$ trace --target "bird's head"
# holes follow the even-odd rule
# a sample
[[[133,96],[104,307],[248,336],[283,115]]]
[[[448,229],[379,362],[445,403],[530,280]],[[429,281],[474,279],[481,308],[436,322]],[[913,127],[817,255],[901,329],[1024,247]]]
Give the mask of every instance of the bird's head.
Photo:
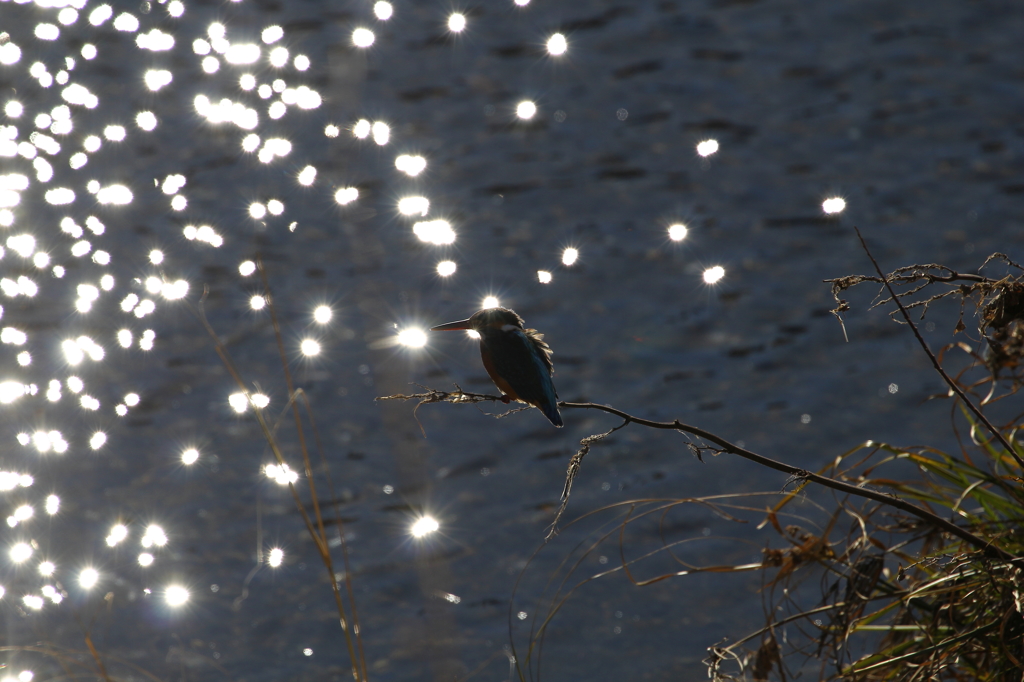
[[[504,331],[523,330],[524,322],[513,310],[499,307],[480,310],[468,319],[448,323],[433,327],[430,331],[467,330],[473,330],[480,334],[490,331]]]

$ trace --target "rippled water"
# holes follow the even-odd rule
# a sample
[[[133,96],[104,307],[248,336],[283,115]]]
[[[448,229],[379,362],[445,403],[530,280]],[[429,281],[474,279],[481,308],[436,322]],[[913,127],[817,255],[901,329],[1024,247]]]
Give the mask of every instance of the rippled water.
[[[869,269],[849,226],[859,224],[884,266],[937,261],[969,270],[995,249],[1019,260],[1022,153],[1020,70],[1013,49],[1024,15],[1016,5],[943,3],[649,2],[328,3],[256,1],[105,4],[0,2],[0,279],[2,340],[0,486],[7,522],[0,559],[5,645],[51,644],[82,651],[84,626],[100,652],[144,667],[162,678],[347,678],[348,659],[320,561],[282,482],[304,482],[293,433],[281,426],[289,468],[277,467],[253,418],[253,402],[277,418],[287,401],[267,304],[273,302],[297,383],[308,394],[342,507],[371,679],[505,679],[510,615],[521,647],[530,621],[545,610],[543,582],[581,536],[570,530],[544,549],[510,607],[514,582],[551,522],[566,463],[581,437],[615,425],[603,416],[568,409],[560,432],[533,410],[496,421],[470,407],[426,406],[413,418],[411,404],[373,403],[373,397],[427,386],[492,391],[471,339],[422,331],[497,303],[514,308],[552,344],[561,398],[607,402],[644,417],[683,419],[772,456],[815,469],[866,438],[949,445],[946,406],[921,401],[941,388],[906,333],[879,313],[851,313],[845,344],[823,279]],[[758,577],[688,577],[639,589],[616,573],[582,587],[553,623],[544,651],[544,675],[556,679],[674,679],[702,675],[704,648],[762,622]],[[676,437],[626,429],[588,454],[566,518],[626,499],[780,489],[784,479],[721,456],[700,465]],[[708,539],[690,558],[744,562],[772,537],[693,510],[677,518],[674,532]],[[195,313],[200,299],[251,390],[247,398],[224,369]],[[10,675],[48,680],[61,670],[50,656],[5,652]],[[602,572],[620,561],[615,543],[588,556],[582,574]],[[955,321],[936,316],[928,338],[944,343]],[[264,262],[270,292],[255,269]]]

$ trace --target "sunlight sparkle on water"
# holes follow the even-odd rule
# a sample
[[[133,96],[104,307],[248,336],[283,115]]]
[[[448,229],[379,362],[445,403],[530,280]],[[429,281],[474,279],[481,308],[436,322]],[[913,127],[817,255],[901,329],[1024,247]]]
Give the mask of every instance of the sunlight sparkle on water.
[[[138,30],[139,26],[139,20],[131,14],[126,12],[117,16],[113,25],[116,30],[126,32],[134,32]]]
[[[430,202],[426,197],[418,196],[411,196],[400,199],[398,203],[398,209],[401,214],[408,216],[418,214],[425,217],[429,211]]]
[[[372,126],[371,122],[366,119],[360,119],[352,128],[352,132],[355,137],[359,139],[364,139],[370,135]],[[337,135],[332,135],[333,137]]]
[[[365,48],[369,47],[374,43],[375,37],[371,30],[364,28],[356,28],[352,33],[351,39],[354,45],[361,48]]]
[[[254,310],[259,310],[263,309],[266,305],[266,300],[264,296],[260,295],[255,295],[250,298],[250,307]]]
[[[426,515],[416,520],[412,525],[409,532],[416,538],[422,538],[438,530],[440,525],[437,520],[430,516]]]
[[[261,34],[262,41],[266,44],[272,44],[283,38],[284,34],[282,27],[275,25],[264,28]]]
[[[527,120],[532,119],[537,112],[537,108],[535,103],[529,100],[525,100],[518,103],[516,109],[516,114],[520,119]]]
[[[112,548],[124,540],[128,537],[128,528],[124,524],[118,523],[112,527],[106,539],[106,544]]]
[[[151,131],[155,129],[157,125],[157,118],[151,111],[142,111],[136,115],[136,124],[142,129],[146,131]]]
[[[59,511],[60,501],[58,495],[52,494],[47,496],[44,508],[49,515],[54,515]]]
[[[451,14],[448,19],[447,25],[449,30],[456,33],[463,31],[465,29],[467,21],[465,15],[456,12]]]
[[[347,188],[342,188],[336,191],[334,197],[336,202],[340,205],[346,205],[358,199],[359,195],[359,190],[354,187],[345,187]]]
[[[270,66],[280,69],[288,63],[288,47],[274,47],[270,52],[269,58],[270,60]]]
[[[568,247],[563,251],[562,258],[562,263],[567,266],[571,266],[577,261],[579,254],[578,250],[576,248]]]
[[[89,567],[82,570],[79,575],[79,584],[85,589],[90,589],[98,583],[99,579],[99,572],[94,568]]]
[[[427,163],[424,157],[417,155],[407,155],[403,154],[398,156],[395,161],[395,168],[411,177],[417,177],[426,167]]]
[[[684,224],[678,223],[669,226],[668,230],[669,238],[673,241],[682,241],[688,235],[688,229]]]
[[[268,464],[264,466],[264,472],[267,477],[270,478],[280,485],[284,486],[298,481],[298,474],[286,464]]]
[[[92,436],[89,442],[91,449],[95,450],[99,449],[105,445],[107,441],[107,437],[105,433],[100,431],[96,431]]]
[[[239,266],[239,271],[242,276],[249,276],[253,274],[256,270],[256,264],[252,261],[243,261]]]
[[[250,43],[238,43],[231,45],[225,54],[225,60],[229,63],[235,65],[251,64],[257,62],[261,55],[261,51],[258,45]]]
[[[390,127],[385,123],[381,121],[377,121],[372,124],[371,130],[374,141],[378,145],[383,146],[387,144],[390,138]]]
[[[717,140],[709,139],[698,143],[696,150],[699,155],[703,157],[707,157],[715,153],[719,150],[719,144]]]
[[[538,282],[545,284],[552,282],[552,276],[551,272],[544,270],[537,270]]]
[[[373,9],[375,15],[379,20],[384,21],[390,19],[393,15],[393,5],[385,0],[380,0],[374,4]]]
[[[157,28],[153,28],[149,32],[137,34],[136,43],[139,48],[154,51],[166,51],[172,49],[175,43],[174,37],[170,34],[164,32]]]
[[[300,349],[304,356],[310,357],[318,355],[321,350],[320,344],[316,340],[310,339],[303,339],[300,345]]]
[[[197,462],[200,456],[199,451],[195,448],[188,448],[181,453],[181,462],[186,465],[191,465]]]
[[[44,561],[39,564],[38,569],[40,574],[46,577],[52,576],[54,574],[56,567],[54,563],[50,561]]]
[[[160,525],[152,524],[147,527],[141,540],[141,544],[145,549],[153,546],[162,547],[166,545],[168,541],[166,534]]]
[[[706,284],[714,284],[720,281],[725,276],[725,269],[721,266],[714,266],[705,270],[703,274],[703,279]]]
[[[140,566],[145,567],[152,565],[154,561],[154,556],[150,553],[144,552],[139,554],[137,560]]]
[[[316,168],[312,165],[308,165],[300,171],[297,177],[299,184],[306,186],[312,185],[315,180],[317,172]]]
[[[8,525],[12,527],[23,521],[30,519],[34,514],[34,510],[30,505],[24,504],[16,508],[10,518],[8,518]]]
[[[427,343],[427,335],[423,330],[416,328],[407,328],[399,332],[398,337],[398,343],[409,348],[423,348]]]
[[[556,56],[564,54],[567,50],[567,41],[564,35],[560,33],[554,33],[548,40],[546,46],[549,54]]]
[[[12,42],[7,42],[0,46],[0,64],[7,65],[11,65],[16,63],[20,60],[22,52],[18,46]]]
[[[482,302],[482,308],[487,309],[500,307],[500,303],[498,298],[492,295],[484,298]]]
[[[845,200],[839,197],[833,197],[823,201],[822,206],[823,211],[827,214],[836,214],[842,212],[846,206]]]
[[[155,92],[166,85],[170,85],[174,78],[168,70],[164,69],[150,69],[152,70],[145,72],[144,82],[146,87]]]
[[[437,264],[436,269],[438,274],[443,277],[447,277],[452,275],[456,272],[457,266],[455,262],[448,260],[442,261]]]
[[[248,408],[249,402],[248,397],[243,393],[233,393],[228,398],[229,405],[235,410],[235,412],[240,414],[245,412]]]
[[[436,220],[416,222],[413,227],[414,234],[422,241],[436,245],[449,245],[455,242],[456,235],[449,222],[442,219],[436,219]]]
[[[332,318],[333,313],[330,307],[326,305],[320,305],[315,308],[313,315],[316,322],[320,324],[328,324]]]
[[[189,600],[190,596],[189,592],[185,587],[178,585],[171,585],[165,589],[165,599],[167,604],[172,607],[176,607],[184,605]]]
[[[101,204],[114,205],[125,205],[130,203],[133,199],[133,195],[130,189],[124,185],[117,184],[100,188],[95,199]]]
[[[268,554],[267,562],[270,567],[279,567],[283,564],[284,553],[282,549],[278,548],[272,548]]]

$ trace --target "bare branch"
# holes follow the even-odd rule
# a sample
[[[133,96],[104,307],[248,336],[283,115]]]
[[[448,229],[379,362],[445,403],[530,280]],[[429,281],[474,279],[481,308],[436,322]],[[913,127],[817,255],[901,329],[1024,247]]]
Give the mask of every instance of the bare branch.
[[[671,422],[660,422],[639,418],[610,406],[588,402],[576,403],[563,401],[558,403],[559,408],[592,409],[602,411],[622,418],[624,423],[608,432],[583,439],[580,449],[571,460],[566,485],[563,491],[563,503],[559,511],[560,515],[582,458],[589,450],[589,446],[613,432],[631,423],[650,428],[675,431],[687,433],[714,444],[724,452],[731,453],[766,467],[788,474],[796,479],[815,483],[850,495],[870,499],[901,510],[919,518],[937,529],[951,534],[982,551],[986,555],[1005,561],[1014,561],[1014,556],[1001,548],[942,517],[914,505],[896,496],[856,486],[778,461],[742,448],[708,431],[675,420]],[[418,405],[439,402],[448,402],[457,404],[490,401],[503,401],[503,397],[484,394],[466,393],[457,387],[456,391],[448,392],[427,388],[425,393],[406,395],[399,394],[380,397],[376,400],[419,400]]]
[[[1000,443],[1022,468],[1024,468],[1024,461],[1002,433],[988,419],[980,409],[971,402],[960,386],[949,377],[911,319],[907,310],[896,294],[888,278],[884,276],[878,263],[872,255],[858,228],[854,227],[863,248],[899,309],[906,322],[911,328],[920,345],[928,356],[937,372],[939,373],[950,388],[987,428],[990,432]]]

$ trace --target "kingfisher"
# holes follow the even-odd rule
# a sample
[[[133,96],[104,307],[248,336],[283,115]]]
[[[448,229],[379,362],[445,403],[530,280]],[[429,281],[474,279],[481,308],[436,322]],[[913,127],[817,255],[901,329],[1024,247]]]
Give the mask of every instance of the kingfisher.
[[[552,380],[553,368],[551,359],[552,351],[538,331],[524,328],[524,320],[511,309],[496,307],[480,310],[467,319],[432,327],[430,331],[473,330],[479,335],[482,361],[489,376],[500,391],[504,402],[514,400],[536,406],[557,427],[563,427],[563,422],[557,407],[557,394]]]

